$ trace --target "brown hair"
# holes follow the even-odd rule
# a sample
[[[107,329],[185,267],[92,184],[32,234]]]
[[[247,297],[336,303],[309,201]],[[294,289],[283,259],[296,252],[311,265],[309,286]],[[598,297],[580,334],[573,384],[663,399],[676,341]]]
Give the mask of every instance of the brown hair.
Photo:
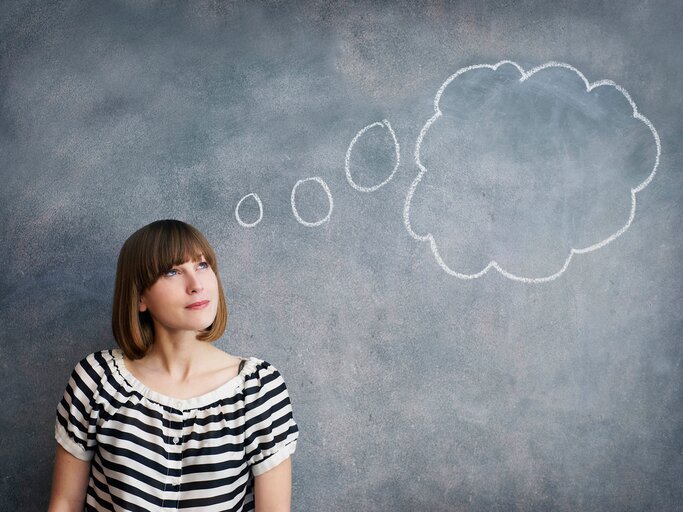
[[[129,359],[138,359],[144,356],[154,342],[154,331],[152,319],[148,311],[139,312],[138,303],[142,293],[154,284],[160,276],[175,265],[179,265],[191,260],[198,260],[202,254],[213,270],[217,278],[219,302],[215,319],[211,325],[196,337],[202,341],[215,341],[221,337],[227,325],[227,308],[217,267],[215,253],[205,237],[193,226],[178,220],[167,219],[153,222],[139,229],[124,242],[118,258],[113,302],[112,321],[113,334],[119,346]]]

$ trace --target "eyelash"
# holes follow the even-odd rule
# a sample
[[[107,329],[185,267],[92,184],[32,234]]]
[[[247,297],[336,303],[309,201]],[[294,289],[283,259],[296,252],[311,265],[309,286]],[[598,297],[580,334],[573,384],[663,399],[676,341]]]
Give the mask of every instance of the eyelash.
[[[177,269],[170,269],[163,274],[166,276],[171,277],[173,276],[169,276],[170,273],[175,271],[176,273],[177,271]],[[202,265],[203,264],[207,266],[204,268],[210,268],[210,266],[208,262],[205,261],[198,264]]]

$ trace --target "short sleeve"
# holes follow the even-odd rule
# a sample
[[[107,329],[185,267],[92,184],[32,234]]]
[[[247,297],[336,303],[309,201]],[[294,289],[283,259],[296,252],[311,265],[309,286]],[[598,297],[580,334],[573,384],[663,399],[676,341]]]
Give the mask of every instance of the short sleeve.
[[[256,371],[245,379],[245,448],[247,460],[253,474],[257,476],[280,464],[295,451],[298,438],[298,427],[294,419],[289,396],[284,380],[278,370],[267,362],[263,361],[257,365]]]
[[[81,460],[88,461],[92,459],[96,445],[96,424],[98,417],[98,409],[96,405],[96,399],[99,393],[99,386],[102,379],[95,353],[91,354],[76,365],[69,379],[63,397],[57,407],[55,429],[55,438],[60,445],[70,453]]]

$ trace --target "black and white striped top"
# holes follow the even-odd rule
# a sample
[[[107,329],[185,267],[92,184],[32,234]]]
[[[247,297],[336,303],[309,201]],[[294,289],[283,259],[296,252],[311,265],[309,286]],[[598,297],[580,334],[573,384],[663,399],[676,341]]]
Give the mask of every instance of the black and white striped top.
[[[274,467],[295,452],[298,434],[286,385],[278,370],[267,362],[253,357],[246,359],[238,375],[217,389],[201,396],[183,400],[174,399],[149,389],[127,371],[120,348],[93,353],[78,363],[73,371],[62,400],[58,404],[55,431],[56,440],[73,455],[91,463],[85,510],[144,511],[191,510],[204,512],[221,511],[254,511],[253,477]]]

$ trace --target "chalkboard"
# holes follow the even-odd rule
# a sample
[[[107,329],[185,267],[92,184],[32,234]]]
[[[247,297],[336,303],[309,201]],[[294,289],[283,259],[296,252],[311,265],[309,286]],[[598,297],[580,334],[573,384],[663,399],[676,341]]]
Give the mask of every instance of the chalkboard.
[[[293,460],[293,511],[470,511],[683,510],[683,318],[682,183],[681,179],[683,6],[678,2],[583,2],[541,2],[49,2],[9,1],[0,6],[0,225],[4,266],[0,276],[1,425],[0,510],[46,510],[53,464],[55,408],[74,365],[89,352],[115,347],[110,325],[116,259],[122,243],[137,228],[158,219],[178,218],[199,228],[215,248],[229,311],[228,329],[217,345],[233,355],[261,357],[277,367],[286,380],[301,436]]]

